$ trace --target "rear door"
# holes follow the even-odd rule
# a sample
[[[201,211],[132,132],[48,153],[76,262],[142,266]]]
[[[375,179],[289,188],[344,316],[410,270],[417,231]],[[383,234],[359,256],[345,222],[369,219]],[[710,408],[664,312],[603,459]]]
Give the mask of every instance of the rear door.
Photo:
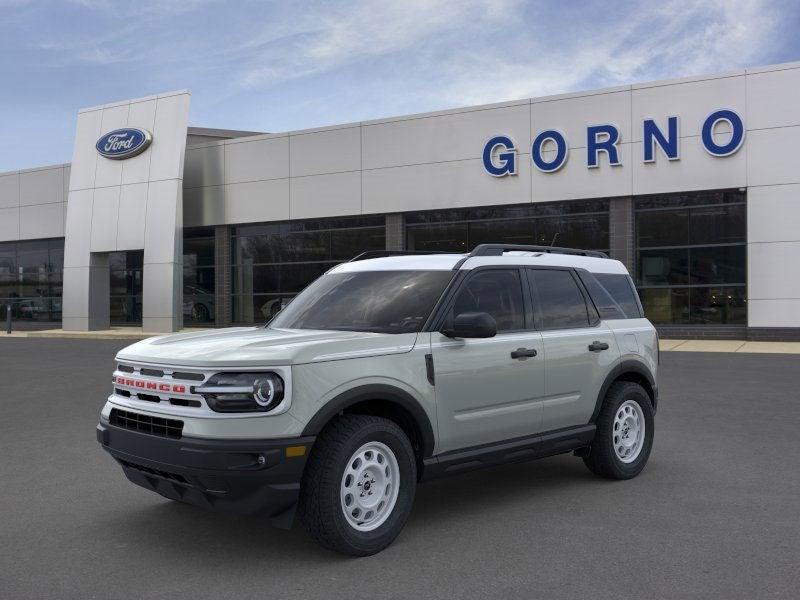
[[[538,433],[542,424],[542,401],[545,391],[542,337],[533,327],[529,298],[525,292],[524,271],[518,267],[478,269],[470,273],[457,290],[445,313],[445,325],[461,312],[487,312],[497,321],[497,335],[491,338],[479,339],[452,339],[436,331],[430,334],[435,376],[435,388],[441,452],[516,438]]]
[[[618,360],[619,353],[613,332],[603,324],[576,275],[571,269],[548,269],[532,268],[527,270],[539,330],[542,334],[545,356],[545,399],[543,405],[543,431],[551,431],[588,423],[594,409],[598,393],[606,375]]]

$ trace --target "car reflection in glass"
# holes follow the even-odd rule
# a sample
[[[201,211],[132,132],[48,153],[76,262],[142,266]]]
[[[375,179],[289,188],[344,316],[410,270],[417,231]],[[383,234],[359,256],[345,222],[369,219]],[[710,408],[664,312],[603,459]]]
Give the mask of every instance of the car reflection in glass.
[[[214,293],[202,287],[190,285],[185,285],[183,293],[184,297],[183,306],[183,316],[196,322],[212,322],[214,319]]]

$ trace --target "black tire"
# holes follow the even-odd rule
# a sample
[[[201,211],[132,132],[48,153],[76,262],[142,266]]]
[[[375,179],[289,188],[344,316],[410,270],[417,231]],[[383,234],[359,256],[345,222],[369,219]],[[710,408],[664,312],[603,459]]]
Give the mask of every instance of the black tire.
[[[366,556],[374,554],[386,548],[400,533],[410,513],[414,501],[417,479],[415,454],[407,437],[400,427],[391,421],[380,417],[364,415],[341,415],[330,423],[318,437],[312,449],[302,478],[298,510],[301,519],[310,535],[323,546],[334,551],[353,556]],[[345,470],[352,455],[365,444],[371,442],[380,442],[389,447],[396,458],[400,476],[399,491],[394,507],[387,520],[372,531],[361,531],[352,526],[345,517],[340,498],[340,488]]]
[[[654,420],[651,400],[646,391],[638,384],[626,381],[617,381],[609,388],[596,422],[597,428],[596,436],[587,455],[582,459],[592,473],[608,478],[624,480],[635,477],[644,469],[651,451],[654,433]],[[644,442],[637,458],[629,463],[623,462],[617,455],[614,449],[614,427],[615,415],[622,405],[629,400],[639,405],[644,416],[645,428]]]

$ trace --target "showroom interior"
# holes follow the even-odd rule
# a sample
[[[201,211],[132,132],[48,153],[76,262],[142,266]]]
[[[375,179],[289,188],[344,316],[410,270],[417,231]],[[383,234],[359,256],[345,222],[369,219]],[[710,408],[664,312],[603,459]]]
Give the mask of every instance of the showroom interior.
[[[503,206],[411,212],[402,214],[346,217],[229,226],[185,229],[183,240],[183,280],[184,324],[201,326],[264,323],[285,303],[326,270],[365,251],[388,249],[387,220],[402,222],[401,243],[390,249],[465,252],[481,243],[553,245],[604,251],[628,264],[649,319],[660,326],[746,326],[746,191],[717,190],[691,193],[548,203],[525,206]],[[22,275],[3,283],[3,304],[15,306],[15,319],[59,323],[63,278],[63,239],[54,239],[0,243],[0,269]],[[110,295],[112,325],[142,325],[143,251],[112,252]],[[631,222],[634,239],[626,239],[626,230],[612,249],[611,205],[617,228]],[[230,245],[227,252],[217,250],[217,243]],[[633,245],[632,258],[625,247]]]

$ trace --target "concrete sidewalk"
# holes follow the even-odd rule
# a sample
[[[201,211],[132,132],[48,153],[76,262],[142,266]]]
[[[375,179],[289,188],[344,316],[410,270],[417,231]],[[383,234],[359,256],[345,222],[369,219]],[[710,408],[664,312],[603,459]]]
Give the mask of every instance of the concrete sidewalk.
[[[5,331],[0,332],[0,339],[13,338],[43,338],[66,339],[97,339],[101,340],[126,339],[137,340],[164,334],[165,333],[145,332],[142,328],[132,327],[112,327],[111,329],[85,332],[83,331],[66,331],[62,329],[56,329],[21,331],[14,331],[10,334],[5,333]],[[198,332],[208,330],[208,328],[184,328],[179,333],[185,333]]]
[[[660,350],[665,351],[694,352],[746,353],[800,354],[800,342],[776,342],[729,340],[683,340],[661,339],[659,345]]]

